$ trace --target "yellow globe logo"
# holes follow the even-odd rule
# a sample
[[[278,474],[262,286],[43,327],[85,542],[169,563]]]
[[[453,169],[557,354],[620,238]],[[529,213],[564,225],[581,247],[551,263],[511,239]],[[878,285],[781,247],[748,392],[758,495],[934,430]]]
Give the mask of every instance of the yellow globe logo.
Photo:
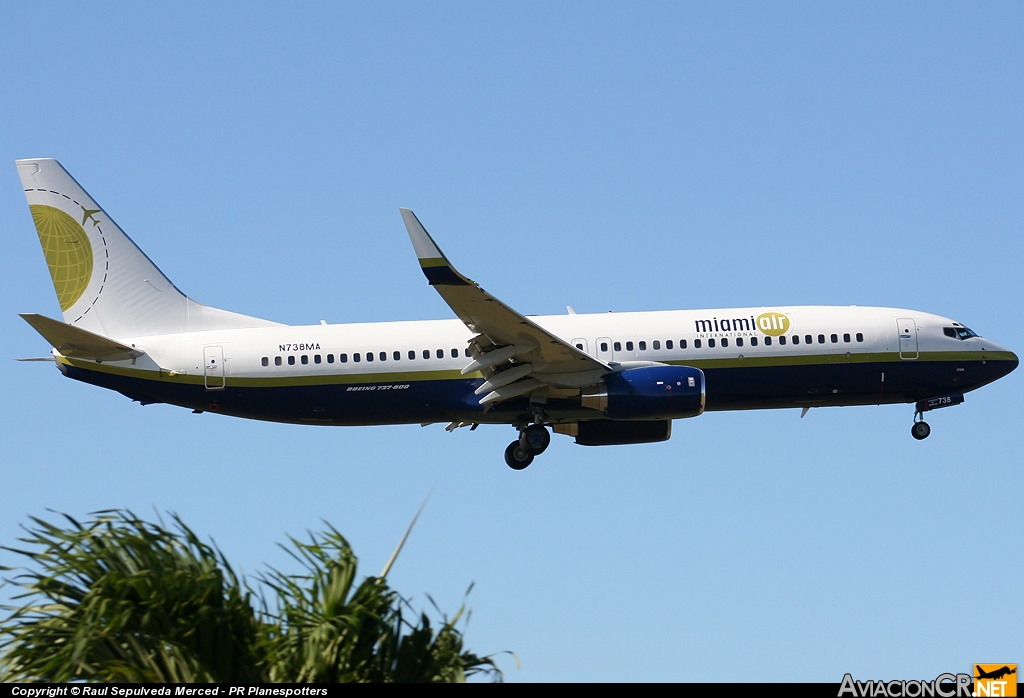
[[[68,214],[54,207],[34,204],[30,208],[62,311],[72,307],[84,293],[91,279],[93,266],[93,252],[86,232],[77,221]]]

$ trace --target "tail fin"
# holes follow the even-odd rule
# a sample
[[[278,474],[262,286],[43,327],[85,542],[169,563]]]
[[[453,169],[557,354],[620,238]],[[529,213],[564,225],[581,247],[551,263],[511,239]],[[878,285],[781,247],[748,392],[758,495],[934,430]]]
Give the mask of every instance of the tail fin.
[[[29,159],[15,161],[66,323],[106,337],[133,337],[203,330],[269,326],[275,323],[208,307],[193,301],[179,291],[55,159]]]

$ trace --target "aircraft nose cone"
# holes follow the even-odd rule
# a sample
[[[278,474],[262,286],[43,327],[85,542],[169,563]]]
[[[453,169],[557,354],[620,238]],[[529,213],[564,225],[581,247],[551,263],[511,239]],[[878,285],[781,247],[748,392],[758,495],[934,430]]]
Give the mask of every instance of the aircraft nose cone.
[[[1012,352],[1008,352],[1011,358],[1007,363],[1007,373],[1011,372],[1017,368],[1019,364],[1019,360],[1016,354]]]
[[[1005,376],[1015,370],[1019,364],[1018,356],[1004,347],[999,346],[998,350],[1000,354],[999,358],[994,362],[999,368],[999,377]]]

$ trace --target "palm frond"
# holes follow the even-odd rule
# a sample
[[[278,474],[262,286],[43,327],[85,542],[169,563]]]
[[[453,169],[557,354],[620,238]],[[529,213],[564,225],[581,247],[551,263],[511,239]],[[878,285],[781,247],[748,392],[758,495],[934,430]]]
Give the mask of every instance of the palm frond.
[[[417,519],[411,523],[381,576],[357,580],[358,560],[346,539],[329,524],[306,541],[290,538],[284,548],[301,568],[291,575],[271,568],[257,576],[255,591],[230,565],[217,546],[202,541],[175,513],[170,526],[144,521],[129,511],[98,511],[82,523],[65,514],[63,526],[33,516],[17,547],[0,548],[26,560],[26,567],[4,583],[22,587],[15,600],[22,605],[0,607],[9,614],[0,623],[0,681],[203,682],[419,682],[460,681],[478,673],[500,682],[502,674],[491,656],[481,657],[466,650],[460,624],[466,604],[450,620],[442,614],[437,630],[426,613],[417,613],[384,579]]]

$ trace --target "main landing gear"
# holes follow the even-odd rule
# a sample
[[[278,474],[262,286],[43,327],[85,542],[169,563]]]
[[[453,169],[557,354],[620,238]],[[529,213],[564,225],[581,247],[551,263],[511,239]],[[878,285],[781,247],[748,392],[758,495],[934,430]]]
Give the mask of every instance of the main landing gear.
[[[550,443],[550,433],[544,425],[538,422],[520,429],[520,436],[505,449],[505,461],[513,470],[523,470],[533,462],[534,457],[544,452]]]

